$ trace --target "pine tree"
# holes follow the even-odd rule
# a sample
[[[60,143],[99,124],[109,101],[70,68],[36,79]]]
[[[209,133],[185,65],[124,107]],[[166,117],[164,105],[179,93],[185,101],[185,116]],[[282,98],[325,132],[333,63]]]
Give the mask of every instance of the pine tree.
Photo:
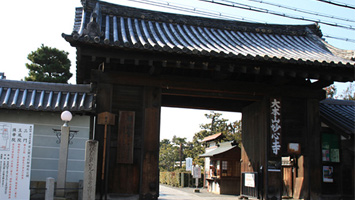
[[[69,72],[71,63],[68,57],[68,52],[63,51],[53,48],[43,45],[35,51],[33,51],[29,54],[27,58],[33,63],[29,63],[31,64],[26,63],[26,67],[30,70],[29,71],[28,77],[25,77],[25,81],[49,82],[62,83],[67,83],[73,74]]]

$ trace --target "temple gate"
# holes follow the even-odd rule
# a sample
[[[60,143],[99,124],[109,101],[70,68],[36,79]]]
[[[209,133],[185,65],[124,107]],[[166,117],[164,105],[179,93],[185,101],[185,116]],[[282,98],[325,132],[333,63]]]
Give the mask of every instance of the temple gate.
[[[318,25],[270,25],[202,18],[137,9],[94,0],[84,0],[82,8],[76,8],[74,31],[68,35],[63,34],[64,38],[77,49],[77,83],[92,83],[96,91],[96,114],[107,112],[115,115],[115,125],[107,126],[107,158],[106,176],[101,180],[105,126],[95,123],[95,131],[92,135],[100,144],[97,191],[103,188],[110,194],[123,195],[135,195],[141,199],[157,199],[159,195],[159,175],[158,171],[159,153],[160,110],[162,106],[242,112],[243,120],[242,172],[258,172],[260,184],[259,198],[270,199],[282,199],[282,167],[281,158],[290,156],[297,167],[296,179],[300,196],[305,199],[321,199],[321,160],[319,106],[319,101],[325,98],[325,92],[321,89],[337,81],[354,81],[354,61],[350,60],[353,52],[336,49],[322,40]]]

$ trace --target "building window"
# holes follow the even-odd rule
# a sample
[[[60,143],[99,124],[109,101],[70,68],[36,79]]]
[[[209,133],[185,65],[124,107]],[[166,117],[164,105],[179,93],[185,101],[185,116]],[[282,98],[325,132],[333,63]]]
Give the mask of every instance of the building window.
[[[335,135],[336,134],[323,133],[322,136],[322,161],[324,162],[328,162],[339,163],[340,161],[340,153],[339,140],[339,136]]]
[[[228,161],[222,161],[222,170],[227,170],[228,168]]]
[[[222,161],[222,176],[228,176],[228,173],[227,175],[228,171],[228,161]]]

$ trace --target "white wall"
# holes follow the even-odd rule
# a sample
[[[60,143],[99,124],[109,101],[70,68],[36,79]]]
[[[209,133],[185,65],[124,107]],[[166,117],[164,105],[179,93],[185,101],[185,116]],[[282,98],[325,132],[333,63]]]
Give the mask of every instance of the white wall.
[[[59,144],[57,144],[57,137],[52,129],[60,129],[63,123],[60,118],[60,112],[54,113],[49,112],[6,110],[2,109],[0,112],[0,122],[5,122],[29,124],[34,124],[34,133],[32,155],[31,177],[31,181],[44,181],[48,176],[57,179],[58,162],[59,152]],[[89,139],[90,116],[84,116],[74,115],[72,120],[69,124],[71,130],[75,130],[79,131],[72,141],[73,143],[69,145],[67,177],[67,182],[78,182],[79,180],[83,180],[84,162],[85,150],[85,142]]]

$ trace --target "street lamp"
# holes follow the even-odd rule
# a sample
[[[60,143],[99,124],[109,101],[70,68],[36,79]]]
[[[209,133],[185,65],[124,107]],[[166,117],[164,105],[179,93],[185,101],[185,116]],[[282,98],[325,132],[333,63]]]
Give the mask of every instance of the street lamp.
[[[63,111],[61,114],[61,118],[63,122],[64,120],[64,122],[63,126],[67,127],[68,126],[68,122],[70,122],[72,118],[72,115],[70,111]]]
[[[70,128],[68,125],[72,118],[72,114],[68,111],[63,111],[61,114],[61,118],[64,123],[61,128],[61,140],[59,154],[58,168],[57,187],[56,196],[63,197],[65,196],[66,178],[67,165],[68,151],[69,140]]]

